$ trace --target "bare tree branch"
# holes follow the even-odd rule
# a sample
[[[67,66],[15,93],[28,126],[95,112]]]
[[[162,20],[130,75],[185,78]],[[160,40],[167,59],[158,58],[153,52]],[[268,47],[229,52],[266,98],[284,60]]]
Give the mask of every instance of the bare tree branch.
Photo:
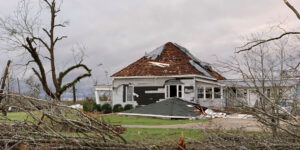
[[[283,0],[284,2],[287,6],[288,7],[292,10],[298,19],[300,20],[300,16],[299,12],[295,9],[295,7],[290,4],[288,0]]]
[[[242,46],[237,48],[236,54],[237,53],[238,53],[251,50],[252,48],[253,50],[253,48],[265,43],[272,41],[278,40],[285,36],[290,35],[296,35],[300,34],[300,32],[287,32],[285,33],[284,33],[277,37],[264,40],[258,40],[249,42]]]

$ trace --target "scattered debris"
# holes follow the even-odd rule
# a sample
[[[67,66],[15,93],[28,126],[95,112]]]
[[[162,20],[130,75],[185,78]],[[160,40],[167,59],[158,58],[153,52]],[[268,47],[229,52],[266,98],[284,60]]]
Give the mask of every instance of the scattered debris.
[[[83,106],[80,104],[74,104],[76,105],[72,105],[68,106],[68,107],[76,109],[83,109]]]
[[[227,118],[236,119],[244,119],[253,118],[253,116],[252,115],[244,114],[240,114],[234,113],[236,114],[227,115],[226,119]]]
[[[205,112],[206,113],[205,117],[210,118],[223,118],[238,119],[244,119],[253,118],[253,116],[248,114],[238,114],[240,113],[227,114],[223,112],[216,112],[211,109],[206,109]]]
[[[215,112],[211,109],[207,109],[205,110],[206,116],[206,117],[211,118],[226,118],[226,113],[219,112]]]
[[[178,146],[178,150],[186,150],[186,146],[184,140],[184,132],[181,132],[181,136],[179,140]]]

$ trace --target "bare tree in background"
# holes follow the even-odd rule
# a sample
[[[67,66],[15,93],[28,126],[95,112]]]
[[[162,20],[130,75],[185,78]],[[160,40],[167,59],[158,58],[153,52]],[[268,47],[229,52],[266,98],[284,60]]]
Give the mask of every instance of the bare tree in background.
[[[237,48],[235,57],[233,62],[228,63],[224,63],[222,67],[237,73],[243,77],[243,79],[247,86],[253,88],[253,90],[259,97],[259,104],[254,107],[250,107],[245,103],[242,102],[244,108],[246,108],[261,122],[266,126],[270,127],[274,136],[278,136],[278,130],[284,131],[291,135],[299,138],[299,131],[300,126],[299,122],[295,116],[278,105],[287,99],[293,100],[294,103],[293,108],[297,110],[297,105],[299,98],[291,94],[291,87],[289,82],[295,77],[299,76],[300,54],[296,49],[289,53],[286,48],[287,42],[286,40],[292,35],[299,35],[300,32],[294,31],[285,31],[283,28],[283,32],[281,35],[271,38],[264,39],[260,38],[252,38],[245,44],[238,48]],[[298,10],[287,0],[283,0],[284,4],[294,13],[300,22],[300,16]],[[289,119],[282,119],[281,114],[286,114]],[[276,48],[278,52],[274,52]],[[284,125],[281,123],[284,122]]]
[[[29,60],[25,63],[26,69],[28,66],[32,66],[32,70],[41,83],[43,89],[47,95],[54,99],[60,100],[62,94],[68,89],[72,87],[82,79],[91,76],[91,69],[84,64],[82,59],[75,64],[62,71],[58,73],[56,63],[56,59],[55,55],[57,51],[57,44],[64,39],[68,37],[64,35],[57,36],[57,33],[68,24],[67,22],[57,23],[57,17],[61,11],[60,8],[61,3],[59,3],[55,0],[40,0],[41,10],[34,14],[31,13],[32,8],[29,2],[23,0],[20,4],[18,9],[16,12],[14,17],[10,17],[0,20],[0,24],[1,34],[0,38],[8,43],[10,47],[16,50],[21,48],[25,50],[23,54],[29,55]],[[79,75],[69,82],[64,84],[64,78],[73,71],[76,69],[82,69],[86,72],[80,75]],[[50,17],[47,24],[42,24],[41,12],[45,10],[49,11],[48,12]],[[50,88],[53,87],[48,83],[47,76],[48,71],[50,72],[53,85],[54,89]],[[47,69],[48,65],[50,67],[49,71]]]
[[[240,47],[237,48],[236,51],[238,53],[251,50],[256,47],[257,47],[262,44],[267,43],[278,40],[287,36],[292,35],[300,35],[300,32],[294,31],[288,31],[282,30],[284,31],[281,35],[274,37],[266,39],[260,39],[252,40],[248,42]],[[300,15],[298,10],[287,0],[283,0],[284,4],[295,14],[300,24]],[[300,67],[300,62],[298,59],[298,63],[294,66],[293,67],[294,70],[298,70]],[[297,55],[300,57],[300,52],[294,54]]]
[[[28,77],[25,81],[25,84],[30,88],[26,88],[29,90],[27,91],[26,91],[25,95],[36,98],[40,98],[40,94],[41,92],[40,90],[41,84],[35,80],[34,76],[32,76]]]
[[[300,125],[295,116],[281,106],[279,104],[293,103],[297,104],[292,107],[297,110],[297,105],[299,101],[294,94],[295,86],[299,81],[293,77],[293,73],[289,66],[295,66],[295,58],[293,55],[289,55],[292,51],[287,48],[288,39],[286,38],[275,42],[262,44],[254,48],[250,51],[245,51],[244,53],[236,54],[230,62],[223,62],[221,66],[231,71],[231,72],[242,76],[242,83],[240,87],[239,84],[234,85],[237,89],[227,89],[228,93],[233,93],[228,95],[227,99],[230,99],[238,104],[242,110],[252,114],[258,119],[258,121],[270,128],[274,136],[278,136],[278,131],[282,130],[294,136],[300,137],[299,132],[295,132],[295,128],[299,129]],[[256,101],[256,104],[252,107],[248,100]],[[290,125],[294,128],[292,129],[286,125]],[[287,124],[282,125],[281,121]],[[256,38],[252,40],[258,39]]]

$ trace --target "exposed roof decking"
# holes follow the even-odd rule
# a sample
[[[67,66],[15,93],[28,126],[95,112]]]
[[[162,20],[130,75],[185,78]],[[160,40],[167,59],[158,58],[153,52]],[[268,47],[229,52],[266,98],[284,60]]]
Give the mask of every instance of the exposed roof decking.
[[[212,70],[209,64],[204,62],[200,62],[200,60],[195,57],[186,49],[182,47],[177,44],[170,42],[162,46],[149,53],[146,53],[146,55],[135,62],[126,67],[120,71],[112,75],[112,77],[136,76],[160,76],[183,75],[191,75],[191,74],[204,76],[214,78],[220,80],[224,80],[225,78],[216,72]],[[156,62],[160,65],[153,65],[153,62]],[[161,63],[162,67],[159,63]],[[193,61],[193,63],[190,62]]]

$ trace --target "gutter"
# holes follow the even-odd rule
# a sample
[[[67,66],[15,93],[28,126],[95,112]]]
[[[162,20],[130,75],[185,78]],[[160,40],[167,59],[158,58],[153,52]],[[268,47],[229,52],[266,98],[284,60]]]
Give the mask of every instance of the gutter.
[[[179,75],[163,76],[127,76],[113,77],[110,78],[114,79],[130,79],[139,78],[137,79],[146,78],[163,78],[174,77],[172,78],[176,77],[174,78],[188,77],[192,77],[192,78],[196,77],[200,78],[207,79],[215,81],[217,81],[217,79],[205,76],[199,75],[195,75],[189,74],[191,75]]]
[[[160,115],[148,114],[144,114],[130,113],[118,113],[118,115],[122,115],[133,116],[139,116],[150,117],[165,118],[170,118],[185,119],[194,119],[197,117],[193,117],[189,116],[191,117],[185,116],[172,116]]]

